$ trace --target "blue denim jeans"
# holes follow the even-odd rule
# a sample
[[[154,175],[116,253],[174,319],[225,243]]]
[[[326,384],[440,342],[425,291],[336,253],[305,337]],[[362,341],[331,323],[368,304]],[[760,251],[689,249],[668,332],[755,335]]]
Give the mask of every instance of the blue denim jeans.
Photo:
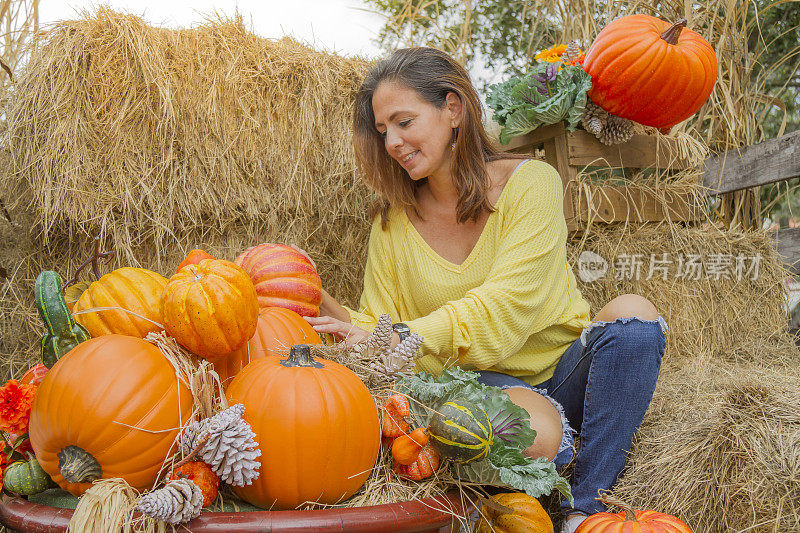
[[[481,371],[479,380],[485,384],[505,388],[516,386],[542,391],[561,405],[570,425],[578,430],[580,441],[571,482],[574,506],[564,499],[561,504],[563,514],[578,512],[589,514],[605,511],[604,505],[595,500],[599,489],[611,489],[625,466],[627,454],[653,395],[666,343],[667,324],[660,316],[658,320],[647,320],[631,317],[608,322],[597,321],[584,330],[580,338],[567,349],[559,361],[552,378],[534,387],[517,378],[492,371]],[[559,468],[572,460],[572,449],[563,447],[554,461]]]

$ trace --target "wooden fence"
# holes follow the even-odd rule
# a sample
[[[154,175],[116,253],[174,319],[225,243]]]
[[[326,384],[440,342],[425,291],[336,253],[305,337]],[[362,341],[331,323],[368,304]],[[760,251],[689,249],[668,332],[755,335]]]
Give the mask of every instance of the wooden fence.
[[[703,176],[703,185],[708,188],[708,195],[718,195],[786,180],[800,176],[800,129],[776,139],[715,155],[706,160]],[[800,228],[784,228],[777,231],[775,237],[777,250],[795,275],[800,275]]]

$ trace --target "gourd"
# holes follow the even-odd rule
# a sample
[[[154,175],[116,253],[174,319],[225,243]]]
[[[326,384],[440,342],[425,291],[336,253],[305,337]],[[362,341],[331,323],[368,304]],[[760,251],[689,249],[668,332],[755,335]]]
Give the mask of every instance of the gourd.
[[[37,494],[47,489],[51,482],[50,478],[37,461],[36,458],[28,454],[28,460],[14,462],[3,470],[3,488],[7,491],[26,496]]]
[[[38,312],[47,329],[48,333],[43,336],[41,342],[41,355],[43,364],[49,368],[53,366],[55,362],[76,346],[90,338],[89,333],[79,324],[72,317],[63,296],[63,281],[60,275],[53,271],[43,271],[37,276],[34,286],[35,299]]]
[[[242,347],[228,355],[220,358],[211,359],[214,369],[218,374],[223,387],[227,387],[231,380],[249,363],[267,356],[273,356],[286,357],[291,346],[298,344],[322,344],[319,336],[310,324],[298,314],[288,309],[277,307],[259,308],[256,330],[252,337]]]
[[[206,259],[195,265],[188,265],[171,277],[164,289],[161,301],[161,312],[165,329],[178,343],[199,356],[211,359],[225,356],[240,348],[252,337],[256,330],[259,310],[254,287],[249,277],[240,267],[229,261],[213,259]]]
[[[241,402],[245,407],[244,418],[255,433],[261,454],[259,458],[261,475],[248,486],[233,488],[234,492],[249,503],[268,509],[293,509],[307,500],[328,504],[340,502],[356,493],[366,480],[377,458],[380,445],[380,428],[377,410],[369,390],[353,372],[335,362],[320,358],[313,358],[307,345],[292,346],[288,358],[268,357],[252,362],[238,374],[227,388],[226,395],[230,406]]]
[[[189,252],[184,260],[178,265],[176,269],[176,273],[180,271],[184,267],[191,264],[198,264],[201,260],[206,259],[213,259],[215,258],[203,250],[199,249],[194,249]]]
[[[389,438],[394,438],[399,437],[407,433],[410,427],[406,417],[410,416],[411,412],[409,401],[406,397],[400,394],[394,394],[385,401],[382,406],[382,436]]]
[[[32,384],[38,386],[44,378],[47,373],[49,369],[45,365],[40,363],[30,368],[25,372],[20,380],[20,384]]]
[[[202,490],[203,496],[203,507],[207,507],[214,501],[218,494],[220,479],[212,470],[208,464],[202,461],[192,461],[176,467],[169,474],[165,479],[166,482],[183,478],[189,479],[197,485]]]
[[[408,465],[404,465],[399,463],[394,463],[392,468],[397,475],[415,481],[420,481],[433,475],[439,467],[441,459],[440,454],[432,446],[426,446],[418,454],[414,462]]]
[[[159,307],[161,296],[167,281],[164,277],[157,273],[143,268],[123,267],[102,276],[85,290],[73,309],[73,317],[94,337],[111,334],[120,334],[143,338],[149,333],[161,331],[162,320]],[[121,308],[84,313],[80,312],[97,307],[116,307]]]
[[[692,533],[691,529],[682,521],[676,517],[652,510],[636,510],[621,500],[607,494],[603,493],[597,500],[607,504],[611,504],[623,509],[618,513],[604,512],[592,514],[577,528],[576,533],[609,533],[619,531],[636,531],[640,533]]]
[[[265,243],[249,248],[234,261],[243,268],[253,280],[261,307],[284,307],[292,310],[303,316],[319,316],[319,304],[322,302],[321,280],[313,265],[307,257],[289,246],[278,244]]]
[[[547,513],[537,499],[523,493],[503,493],[491,497],[500,506],[484,505],[481,510],[481,518],[476,527],[475,533],[526,533],[530,532],[543,533],[554,533],[554,526]],[[499,506],[506,507],[511,513],[498,509]]]
[[[592,79],[592,87],[588,93],[591,100],[609,113],[665,131],[694,114],[708,98],[715,84],[717,73],[717,60],[712,46],[698,34],[687,28],[685,19],[672,25],[655,17],[641,14],[620,17],[603,28],[587,52],[583,67]]]
[[[392,444],[392,455],[395,462],[404,465],[409,465],[415,462],[421,451],[428,443],[429,438],[424,428],[418,428],[409,434],[397,437]]]
[[[29,426],[29,438],[41,466],[59,486],[75,495],[80,495],[98,478],[122,478],[139,491],[151,489],[164,461],[170,453],[179,430],[190,419],[193,404],[190,390],[176,377],[174,368],[154,345],[134,337],[119,335],[105,335],[81,343],[53,366],[40,384],[32,405]]]
[[[492,426],[485,411],[472,403],[462,399],[455,399],[444,403],[437,408],[431,417],[428,432],[431,438],[431,444],[445,457],[457,463],[465,463],[486,457],[493,442],[494,435]]]

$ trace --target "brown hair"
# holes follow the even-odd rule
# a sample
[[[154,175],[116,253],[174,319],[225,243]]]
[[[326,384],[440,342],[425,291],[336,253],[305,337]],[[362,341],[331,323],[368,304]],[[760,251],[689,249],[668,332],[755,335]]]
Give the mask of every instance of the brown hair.
[[[387,153],[383,138],[376,129],[372,103],[373,94],[382,82],[394,81],[414,90],[425,100],[440,110],[446,105],[447,94],[452,92],[461,99],[462,119],[456,132],[452,163],[454,182],[459,195],[457,205],[457,219],[459,223],[477,219],[484,210],[491,212],[493,208],[488,199],[490,182],[485,163],[496,159],[525,157],[500,152],[493,146],[483,127],[481,103],[464,67],[446,53],[433,48],[416,47],[397,50],[390,57],[379,62],[366,76],[356,96],[353,120],[355,153],[359,168],[378,195],[377,203],[372,206],[370,216],[380,213],[384,225],[391,205],[411,209],[419,216],[414,192],[419,183],[415,183],[401,166]]]

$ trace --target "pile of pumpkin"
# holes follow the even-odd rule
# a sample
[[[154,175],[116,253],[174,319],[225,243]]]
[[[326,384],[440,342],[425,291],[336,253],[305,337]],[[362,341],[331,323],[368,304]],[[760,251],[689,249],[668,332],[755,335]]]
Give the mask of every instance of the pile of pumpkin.
[[[372,393],[352,371],[333,361],[311,357],[308,345],[322,342],[303,316],[317,315],[321,294],[321,281],[308,257],[291,247],[266,243],[246,250],[233,262],[216,259],[197,249],[190,253],[169,280],[150,270],[122,266],[91,283],[64,285],[56,272],[41,272],[35,283],[36,304],[48,331],[41,342],[43,363],[32,367],[19,381],[11,380],[0,389],[0,428],[7,445],[0,456],[4,489],[18,495],[33,495],[55,485],[79,497],[100,480],[118,479],[144,494],[137,505],[144,514],[173,523],[189,521],[216,498],[221,478],[240,498],[260,508],[293,509],[306,502],[333,504],[349,498],[362,487],[375,464],[382,441],[391,448],[395,474],[419,482],[435,473],[443,459],[465,463],[485,456],[492,441],[492,426],[482,411],[465,403],[441,406],[427,428],[411,428],[409,399],[396,393],[383,402],[381,421]],[[198,361],[206,360],[218,374],[227,409],[197,421],[190,388],[151,337],[164,330]],[[497,496],[483,508],[479,531],[552,531],[552,522],[534,497],[516,493]],[[186,457],[176,462],[176,443]],[[91,263],[103,256],[96,247]]]
[[[242,499],[260,507],[291,509],[306,501],[334,503],[351,496],[362,486],[377,458],[380,441],[379,414],[370,392],[354,373],[331,361],[316,360],[292,346],[322,342],[302,315],[318,315],[322,283],[310,260],[293,248],[277,244],[263,244],[244,251],[234,262],[217,259],[200,250],[191,251],[170,279],[143,268],[121,267],[90,283],[69,285],[64,292],[61,277],[53,271],[42,272],[35,283],[36,303],[48,331],[42,340],[42,364],[32,369],[18,382],[12,379],[6,386],[24,390],[28,402],[13,401],[13,413],[26,418],[18,432],[27,434],[8,443],[8,456],[25,458],[24,483],[15,483],[17,467],[5,469],[6,490],[27,496],[55,484],[77,496],[83,494],[96,479],[120,478],[139,491],[153,490],[158,479],[197,478],[206,504],[213,500],[219,480],[212,470],[220,465],[191,461],[171,471],[166,470],[181,443],[180,431],[192,419],[193,401],[190,389],[159,349],[144,338],[163,330],[196,358],[208,361],[218,375],[227,405],[243,404],[244,420],[254,433],[260,453],[257,469],[263,474],[233,489]],[[318,442],[328,443],[326,454],[319,453]]]

